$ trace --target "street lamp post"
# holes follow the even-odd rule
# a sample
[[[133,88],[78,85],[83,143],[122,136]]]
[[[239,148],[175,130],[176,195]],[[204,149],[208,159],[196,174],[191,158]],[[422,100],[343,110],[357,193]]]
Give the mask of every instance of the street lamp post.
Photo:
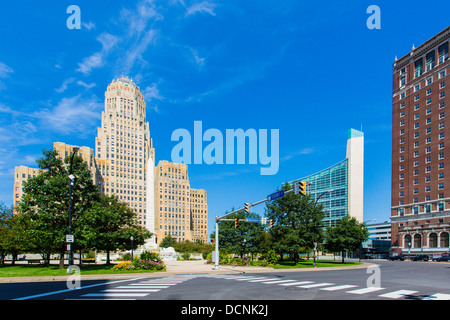
[[[317,246],[317,242],[314,242],[313,260],[313,266],[316,267],[316,256]],[[320,194],[317,198],[315,202],[315,206],[317,204],[319,199],[324,195],[328,193],[329,194],[331,194],[334,190],[332,189],[327,191],[326,191]],[[317,232],[316,227],[317,229],[317,224],[315,221],[314,226],[314,231],[315,233]],[[316,237],[316,234],[314,234],[315,235]]]
[[[134,240],[133,236],[130,237],[131,243],[131,261],[133,261],[133,240]]]
[[[72,232],[72,191],[74,180],[75,177],[72,175],[73,159],[75,155],[78,152],[79,148],[74,146],[70,161],[69,174],[69,207],[68,228],[68,232],[69,236],[71,242],[68,241],[69,239],[65,239],[68,243],[69,255],[69,264],[68,273],[72,272],[70,266],[73,265],[73,252],[72,245],[73,241]]]

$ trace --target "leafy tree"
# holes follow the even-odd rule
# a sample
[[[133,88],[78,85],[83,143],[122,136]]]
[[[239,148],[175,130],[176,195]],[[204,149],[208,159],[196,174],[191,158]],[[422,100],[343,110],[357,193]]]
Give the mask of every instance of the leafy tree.
[[[4,203],[0,203],[0,260],[3,265],[6,254],[11,254],[13,259],[12,262],[14,264],[17,254],[23,251],[23,244],[20,240],[20,232],[19,226],[17,222],[17,216],[13,214],[13,208],[11,207],[8,208]]]
[[[274,226],[269,231],[271,238],[273,248],[278,253],[282,254],[286,253],[291,255],[297,264],[300,252],[308,252],[312,250],[315,242],[321,243],[323,238],[323,233],[321,224],[324,214],[322,205],[317,203],[309,196],[303,196],[290,193],[282,197],[266,203],[266,216],[268,220],[273,220]],[[282,188],[286,191],[292,189],[292,186],[286,183]]]
[[[244,253],[255,253],[261,251],[260,242],[264,227],[260,223],[240,222],[238,228],[235,228],[235,221],[221,221],[219,224],[219,247],[222,252],[234,253],[238,254],[242,257]],[[230,219],[261,218],[257,213],[248,213],[241,211],[226,218]],[[215,230],[210,236],[211,238],[215,239]]]
[[[59,156],[57,150],[43,150],[43,157],[37,160],[41,173],[35,177],[27,179],[23,187],[24,195],[18,205],[19,221],[24,231],[23,236],[30,251],[40,252],[48,264],[52,253],[59,252],[61,256],[60,268],[62,268],[62,259],[66,249],[65,236],[68,232],[69,184],[69,173],[71,156],[67,156],[64,161]],[[72,189],[72,219],[73,233],[75,238],[74,249],[81,249],[80,218],[99,198],[100,194],[98,187],[93,185],[89,168],[80,156],[73,156],[72,173],[75,177]]]
[[[368,233],[367,229],[364,224],[359,222],[355,217],[344,216],[340,221],[335,227],[327,227],[324,247],[327,251],[334,252],[342,252],[342,263],[344,263],[344,252],[351,252],[355,251],[361,247],[361,243],[368,240]]]
[[[163,239],[159,245],[159,246],[163,248],[174,247],[176,243],[176,239],[174,238],[169,234],[164,238]]]
[[[91,208],[87,209],[80,222],[80,233],[85,242],[86,247],[90,248],[94,248],[98,250],[103,250],[107,252],[107,264],[110,264],[110,252],[119,249],[126,250],[131,248],[131,236],[133,236],[133,245],[136,247],[145,243],[145,240],[153,236],[148,230],[138,225],[135,213],[129,207],[126,203],[122,202],[115,196],[102,195],[99,201],[94,202]]]

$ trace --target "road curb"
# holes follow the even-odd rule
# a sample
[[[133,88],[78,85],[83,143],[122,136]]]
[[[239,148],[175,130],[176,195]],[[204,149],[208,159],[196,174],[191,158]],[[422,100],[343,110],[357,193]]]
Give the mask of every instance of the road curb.
[[[81,281],[96,280],[117,280],[156,277],[165,277],[185,275],[218,274],[230,274],[243,273],[247,274],[268,273],[302,272],[309,272],[332,271],[358,269],[364,269],[378,265],[373,263],[364,263],[360,265],[351,266],[333,267],[308,268],[276,269],[267,267],[239,266],[231,266],[227,265],[223,266],[219,266],[219,270],[213,270],[214,266],[210,264],[198,264],[186,265],[179,264],[177,265],[167,265],[167,270],[163,271],[148,273],[111,274],[85,275],[81,275]],[[35,277],[0,277],[0,283],[42,282],[63,281],[70,280],[68,276],[37,276]]]

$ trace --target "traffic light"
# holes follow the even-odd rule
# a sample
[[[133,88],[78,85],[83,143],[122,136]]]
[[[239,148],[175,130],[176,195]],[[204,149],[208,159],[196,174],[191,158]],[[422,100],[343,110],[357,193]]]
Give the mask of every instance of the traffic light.
[[[270,228],[274,227],[273,226],[273,222],[274,222],[272,218],[270,221]]]
[[[248,203],[243,204],[245,205],[244,208],[245,212],[248,213],[249,213],[249,210],[250,204]]]
[[[238,228],[239,224],[239,219],[237,218],[235,218],[235,229]]]
[[[301,181],[300,184],[300,194],[301,194],[305,196],[306,196],[306,181]]]

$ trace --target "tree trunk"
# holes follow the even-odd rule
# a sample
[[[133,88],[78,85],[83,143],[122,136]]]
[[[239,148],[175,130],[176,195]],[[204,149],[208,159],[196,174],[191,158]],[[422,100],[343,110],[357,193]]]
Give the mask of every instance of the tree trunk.
[[[342,263],[344,263],[344,252],[341,252],[342,259]]]
[[[106,264],[110,264],[110,252],[108,249],[107,251]]]
[[[64,267],[64,251],[61,251],[60,255],[59,264],[59,269],[63,269]]]

